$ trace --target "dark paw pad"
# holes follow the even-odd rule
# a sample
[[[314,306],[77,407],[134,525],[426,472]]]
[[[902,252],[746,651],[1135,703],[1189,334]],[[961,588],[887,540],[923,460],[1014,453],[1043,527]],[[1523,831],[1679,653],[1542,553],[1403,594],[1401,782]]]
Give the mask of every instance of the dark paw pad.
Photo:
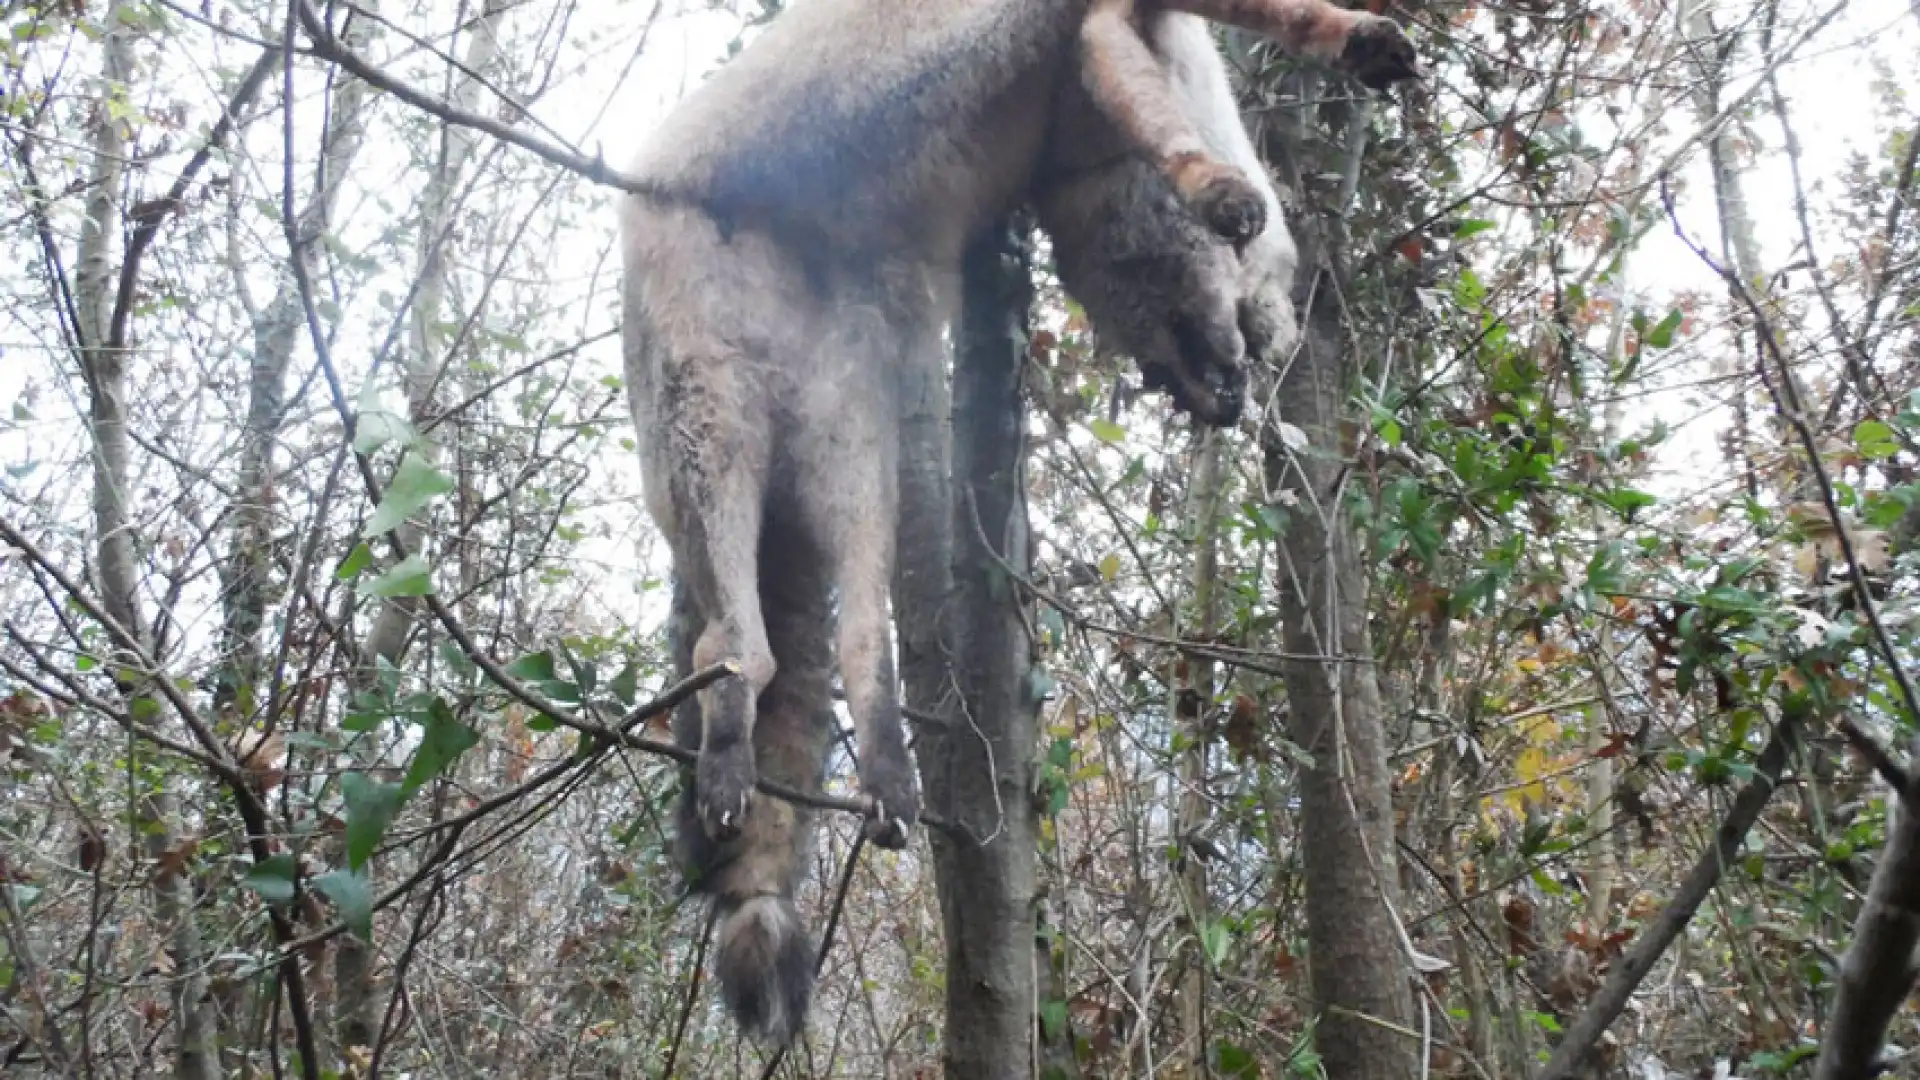
[[[698,814],[705,832],[714,842],[727,842],[739,836],[748,813],[756,781],[754,764],[748,752],[701,753],[696,770],[696,790]]]
[[[1194,209],[1202,221],[1218,235],[1238,245],[1242,245],[1259,235],[1266,226],[1266,205],[1258,189],[1237,172],[1226,171],[1214,176],[1193,198]]]
[[[1339,63],[1340,67],[1371,89],[1381,90],[1397,82],[1421,77],[1423,73],[1413,46],[1399,26],[1391,20],[1376,16],[1363,16],[1350,34]]]

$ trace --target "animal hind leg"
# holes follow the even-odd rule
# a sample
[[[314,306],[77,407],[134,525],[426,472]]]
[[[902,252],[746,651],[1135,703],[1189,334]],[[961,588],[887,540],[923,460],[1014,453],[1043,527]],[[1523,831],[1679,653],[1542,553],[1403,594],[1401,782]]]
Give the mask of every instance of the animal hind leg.
[[[777,672],[763,620],[757,560],[767,471],[764,446],[736,420],[704,426],[706,437],[682,444],[671,478],[676,526],[672,539],[675,569],[689,591],[701,626],[692,647],[691,664],[696,670],[728,660],[740,665],[740,675],[723,679],[699,693],[700,740],[694,785],[697,815],[708,838],[721,843],[737,837],[747,815],[757,778],[752,742],[756,699]],[[707,375],[721,370],[721,365],[708,365]]]
[[[1081,78],[1093,102],[1126,138],[1149,157],[1168,178],[1177,193],[1213,231],[1240,245],[1258,235],[1266,225],[1266,203],[1261,193],[1238,168],[1216,158],[1181,105],[1162,64],[1147,46],[1134,20],[1134,0],[1094,0],[1081,27]]]

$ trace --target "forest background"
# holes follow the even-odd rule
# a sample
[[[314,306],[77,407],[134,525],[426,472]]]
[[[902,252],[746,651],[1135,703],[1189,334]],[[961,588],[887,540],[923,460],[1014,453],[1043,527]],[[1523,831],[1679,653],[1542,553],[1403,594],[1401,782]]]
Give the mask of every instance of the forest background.
[[[1859,1076],[1886,1027],[1892,1074],[1919,1077],[1904,924],[1867,897],[1915,896],[1920,835],[1895,813],[1917,716],[1908,678],[1920,605],[1919,4],[1838,0],[1417,3],[1400,10],[1432,71],[1426,85],[1383,99],[1226,32],[1247,122],[1272,164],[1303,247],[1301,353],[1265,362],[1242,430],[1202,437],[1109,355],[1047,274],[1045,245],[991,237],[972,261],[956,370],[909,426],[921,478],[897,609],[911,718],[926,760],[966,766],[928,791],[939,825],[903,854],[856,850],[854,817],[825,811],[806,910],[834,928],[809,1037],[778,1062],[738,1040],[697,975],[706,931],[665,850],[676,771],[643,704],[668,691],[665,549],[641,507],[617,345],[616,167],[657,117],[776,12],[747,2],[512,0],[274,6],[222,0],[19,0],[0,39],[0,787],[0,1073],[25,1076],[1085,1076],[1806,1076]],[[841,752],[828,794],[856,790]]]

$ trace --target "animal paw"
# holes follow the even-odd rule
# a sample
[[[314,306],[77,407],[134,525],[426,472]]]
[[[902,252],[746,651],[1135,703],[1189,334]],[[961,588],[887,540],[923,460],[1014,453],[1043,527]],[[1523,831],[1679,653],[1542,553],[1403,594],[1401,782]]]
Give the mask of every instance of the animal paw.
[[[740,836],[749,810],[757,779],[754,763],[749,749],[743,745],[726,751],[700,753],[696,768],[696,797],[698,813],[705,832],[713,842],[724,843]]]
[[[1397,23],[1384,17],[1362,14],[1349,34],[1338,66],[1370,88],[1380,90],[1396,82],[1421,77],[1423,73],[1413,46]]]
[[[909,833],[918,820],[920,806],[909,772],[903,763],[864,770],[869,774],[862,779],[862,786],[868,805],[868,813],[862,829],[867,840],[877,846],[891,850],[902,850],[907,844]]]
[[[1213,232],[1237,245],[1243,245],[1260,234],[1266,226],[1267,206],[1259,190],[1238,171],[1228,166],[1210,164],[1203,170],[1198,167],[1193,171],[1205,173],[1190,189],[1189,201],[1197,215]]]

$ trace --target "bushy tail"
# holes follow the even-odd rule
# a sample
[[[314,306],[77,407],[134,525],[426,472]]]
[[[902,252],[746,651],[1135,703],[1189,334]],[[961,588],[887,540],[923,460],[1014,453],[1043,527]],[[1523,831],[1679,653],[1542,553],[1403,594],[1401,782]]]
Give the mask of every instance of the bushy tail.
[[[815,948],[792,899],[773,894],[740,899],[722,894],[714,898],[718,916],[715,973],[723,999],[742,1030],[753,1037],[776,1046],[786,1045],[803,1026],[814,982]]]

